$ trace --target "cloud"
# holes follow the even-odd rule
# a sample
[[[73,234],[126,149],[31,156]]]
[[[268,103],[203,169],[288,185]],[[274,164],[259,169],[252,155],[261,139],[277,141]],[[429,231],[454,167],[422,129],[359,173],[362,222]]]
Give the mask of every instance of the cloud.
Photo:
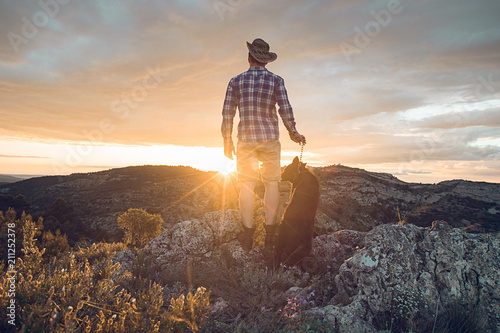
[[[499,123],[500,73],[497,68],[500,58],[500,3],[495,0],[465,1],[339,1],[191,1],[74,1],[52,8],[52,15],[37,2],[24,1],[0,1],[0,29],[5,32],[0,41],[0,136],[99,144],[221,146],[220,127],[222,103],[229,78],[247,70],[245,42],[260,36],[268,41],[279,59],[267,67],[284,78],[295,113],[298,129],[308,137],[308,149],[327,163],[340,159],[352,163],[396,163],[415,160],[419,154],[424,161],[454,160],[477,161],[498,158],[498,144],[493,140],[489,146],[483,143],[490,138],[498,138]],[[282,127],[283,148],[297,149],[288,141]],[[25,39],[13,46],[10,32]],[[355,48],[352,53],[346,53],[346,44]],[[26,36],[30,24],[37,30]],[[433,143],[433,151],[421,149]],[[43,23],[44,15],[51,18]]]
[[[31,158],[48,158],[50,157],[38,156],[31,156],[15,155],[8,155],[0,154],[0,158]]]
[[[420,127],[439,129],[445,129],[462,128],[474,126],[495,127],[499,134],[500,130],[500,108],[498,107],[485,110],[478,110],[454,112],[449,112],[422,119],[419,123]]]

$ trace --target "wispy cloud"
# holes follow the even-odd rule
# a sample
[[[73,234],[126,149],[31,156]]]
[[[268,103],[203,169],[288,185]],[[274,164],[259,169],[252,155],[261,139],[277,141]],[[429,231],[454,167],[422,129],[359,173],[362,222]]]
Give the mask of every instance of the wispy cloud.
[[[1,0],[0,5],[0,28],[4,33],[0,40],[0,138],[25,138],[94,144],[220,146],[220,112],[228,79],[247,69],[245,42],[260,36],[267,40],[279,59],[267,67],[284,78],[297,120],[299,130],[308,137],[308,150],[323,156],[324,163],[411,163],[417,153],[425,160],[487,161],[498,158],[498,146],[493,139],[490,145],[478,144],[489,138],[497,138],[500,131],[499,105],[500,97],[500,22],[498,18],[500,2],[493,0],[465,1],[335,1],[202,1],[64,1],[42,2]],[[283,136],[284,149],[297,148]],[[53,7],[45,8],[39,3],[54,3]]]
[[[40,156],[33,156],[15,155],[8,155],[0,154],[0,158],[27,158],[31,159],[35,158],[36,159],[43,158],[41,159],[48,158],[50,157]]]
[[[469,111],[467,110],[455,112],[449,112],[425,118],[421,120],[419,125],[422,127],[431,128],[447,129],[471,127],[474,126],[483,126],[489,128],[491,127],[496,128],[500,128],[500,107],[483,110],[473,110]],[[500,132],[497,132],[499,137],[500,136]]]

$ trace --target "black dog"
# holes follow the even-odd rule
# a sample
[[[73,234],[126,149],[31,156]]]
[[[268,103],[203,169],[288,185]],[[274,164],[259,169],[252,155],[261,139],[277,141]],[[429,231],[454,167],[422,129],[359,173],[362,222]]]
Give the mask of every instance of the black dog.
[[[314,229],[315,217],[319,202],[319,182],[316,176],[305,167],[306,163],[301,163],[296,156],[292,163],[285,168],[281,176],[283,181],[288,181],[292,182],[292,187],[290,197],[290,201],[284,212],[283,217],[278,229],[278,236],[275,251],[274,263],[277,268],[282,262],[286,266],[300,264],[302,260],[310,254],[312,247],[312,242],[314,234]]]

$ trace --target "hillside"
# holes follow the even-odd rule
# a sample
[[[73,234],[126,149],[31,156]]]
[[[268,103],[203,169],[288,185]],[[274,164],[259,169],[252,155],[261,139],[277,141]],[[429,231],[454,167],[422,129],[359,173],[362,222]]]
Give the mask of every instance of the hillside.
[[[327,225],[334,231],[344,229],[367,231],[371,230],[374,226],[399,221],[403,221],[424,227],[430,226],[434,220],[444,220],[454,227],[465,228],[474,232],[489,232],[500,231],[500,184],[459,180],[453,180],[432,184],[406,183],[389,174],[369,172],[364,170],[340,166],[331,166],[315,169],[316,173],[320,178],[322,189],[320,211],[326,215]]]
[[[0,186],[0,194],[17,196],[22,193],[31,205],[31,214],[42,214],[60,197],[72,207],[75,216],[79,216],[83,223],[93,228],[102,228],[112,231],[117,231],[116,217],[130,208],[141,208],[151,213],[160,214],[168,226],[188,219],[199,218],[211,211],[237,208],[237,190],[234,178],[226,179],[223,175],[213,172],[204,172],[188,167],[156,166],[140,166],[115,169],[93,173],[40,177]],[[454,227],[466,228],[473,232],[489,232],[500,231],[500,184],[459,180],[447,181],[436,184],[426,184],[406,183],[388,174],[375,173],[339,165],[313,169],[319,178],[322,187],[320,208],[317,217],[317,229],[320,234],[333,232],[344,229],[367,231],[378,225],[397,222],[403,220],[419,226],[430,226],[433,220],[444,220]],[[283,209],[289,194],[289,184],[283,183],[280,187]],[[262,196],[262,187],[256,192]]]
[[[30,179],[15,183],[0,186],[0,194],[9,195],[24,195],[31,204],[31,213],[36,215],[45,212],[53,205],[57,198],[62,198],[72,209],[72,215],[79,217],[83,223],[93,228],[101,228],[113,231],[117,230],[116,218],[129,208],[140,208],[152,213],[161,214],[167,224],[175,223],[186,218],[191,218],[199,216],[205,212],[220,209],[221,196],[223,184],[219,181],[219,174],[212,172],[204,172],[189,167],[153,166],[140,166],[115,169],[93,173],[75,174],[67,176],[49,176]]]
[[[500,234],[488,233],[498,230],[500,184],[456,180],[433,184],[417,184],[405,183],[390,175],[341,166],[332,166],[315,169],[322,187],[320,209],[317,215],[318,236],[314,238],[311,254],[300,266],[272,268],[272,257],[264,252],[263,238],[255,238],[252,251],[245,252],[237,239],[241,231],[241,220],[237,205],[237,185],[233,179],[214,172],[203,172],[187,167],[141,166],[59,177],[42,177],[0,186],[0,211],[7,204],[17,207],[18,238],[22,240],[22,259],[16,265],[16,295],[19,300],[17,331],[23,326],[42,332],[55,330],[129,332],[173,331],[226,332],[246,331],[275,332],[488,332],[498,332],[500,328],[499,304]],[[131,207],[140,208],[162,215],[167,227],[143,248],[136,249],[121,242],[111,243],[98,240],[122,239],[117,231],[116,217]],[[43,229],[39,229],[30,216],[19,214],[24,210],[43,215]],[[290,188],[289,183],[281,183],[281,210],[286,205]],[[56,227],[68,236],[70,247],[63,237],[45,232]],[[0,219],[13,224],[16,215],[11,212]],[[15,331],[12,327],[0,321],[0,332]],[[0,308],[0,316],[7,317],[5,301]],[[201,330],[188,328],[186,323],[195,323]],[[262,196],[263,188],[258,185],[257,195]],[[2,230],[2,242],[6,242],[7,234]]]

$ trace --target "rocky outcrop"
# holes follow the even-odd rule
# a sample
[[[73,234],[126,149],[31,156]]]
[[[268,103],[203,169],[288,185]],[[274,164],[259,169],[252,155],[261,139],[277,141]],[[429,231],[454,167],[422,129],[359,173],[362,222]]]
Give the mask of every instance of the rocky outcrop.
[[[498,234],[471,234],[440,221],[427,228],[419,227],[411,224],[399,225],[381,225],[368,232],[344,230],[328,235],[320,235],[314,239],[312,258],[305,267],[314,275],[318,271],[324,272],[325,266],[317,270],[317,265],[331,261],[343,262],[332,286],[335,293],[328,306],[309,310],[315,313],[319,313],[340,332],[373,332],[390,329],[394,332],[405,332],[409,330],[426,332],[450,320],[450,316],[472,317],[481,328],[481,332],[500,332],[500,238]],[[164,267],[185,267],[189,261],[206,263],[223,257],[230,266],[257,268],[267,266],[259,246],[246,253],[236,239],[240,229],[239,211],[230,210],[207,213],[203,219],[186,221],[179,223],[150,242],[146,248],[157,263]],[[114,256],[116,260],[131,258],[128,252]],[[467,311],[463,313],[456,312],[465,307]]]
[[[164,269],[173,268],[182,270],[190,263],[201,263],[208,264],[221,256],[231,265],[245,266],[253,268],[261,268],[266,265],[260,248],[256,246],[248,253],[243,250],[236,238],[241,231],[241,220],[239,210],[227,210],[207,213],[202,219],[187,220],[176,224],[171,228],[166,230],[160,235],[149,242],[144,249],[140,250],[141,254],[153,258],[152,262],[159,268]],[[133,269],[134,261],[129,250],[116,253],[113,260],[120,262],[122,266],[129,270]]]
[[[500,332],[500,253],[500,239],[498,235],[482,235],[466,233],[460,229],[452,228],[444,222],[435,222],[431,228],[420,228],[411,224],[403,225],[382,225],[366,234],[364,241],[365,247],[344,263],[335,279],[337,294],[330,305],[318,310],[342,332],[373,332],[390,328],[394,331],[406,331],[410,328],[417,331],[432,331],[433,325],[447,320],[450,311],[465,307],[468,312],[461,315],[475,315],[484,332]]]
[[[223,243],[230,243],[235,240],[238,234],[241,230],[239,212],[234,210],[228,210],[208,213],[200,220],[196,219],[184,221],[176,224],[170,229],[166,230],[159,236],[152,240],[146,247],[151,253],[159,264],[163,266],[174,265],[183,266],[190,260],[195,259],[210,258],[215,250]]]

